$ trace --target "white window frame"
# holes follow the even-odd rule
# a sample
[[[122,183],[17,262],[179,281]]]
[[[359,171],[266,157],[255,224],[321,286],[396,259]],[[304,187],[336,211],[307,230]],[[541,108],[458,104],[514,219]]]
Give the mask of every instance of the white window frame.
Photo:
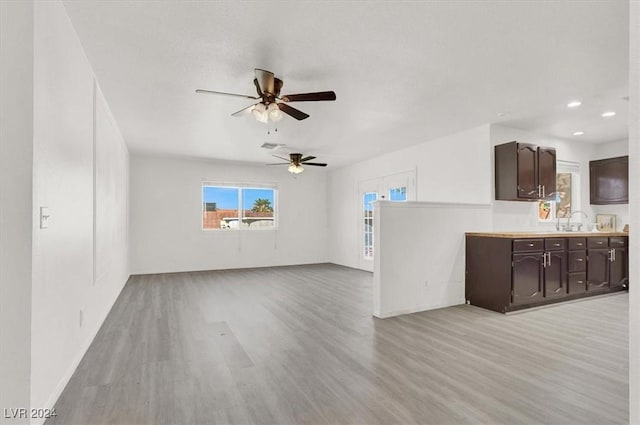
[[[278,230],[279,224],[279,203],[278,199],[279,193],[277,184],[267,184],[244,182],[228,182],[202,181],[200,192],[200,220],[201,230],[207,232],[211,231],[216,232],[220,231],[224,232],[245,231],[271,231]],[[204,193],[205,187],[215,187],[233,189],[238,189],[238,222],[242,224],[243,216],[243,190],[248,189],[264,189],[273,190],[274,194],[273,207],[273,226],[269,227],[241,227],[240,225],[236,228],[204,228],[204,222],[203,215],[205,211]]]

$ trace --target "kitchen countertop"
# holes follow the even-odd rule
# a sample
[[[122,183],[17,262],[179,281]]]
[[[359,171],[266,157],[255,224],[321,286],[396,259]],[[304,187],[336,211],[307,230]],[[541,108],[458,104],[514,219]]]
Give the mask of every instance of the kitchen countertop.
[[[622,237],[630,235],[625,232],[570,232],[548,231],[530,231],[528,232],[466,232],[465,236],[491,237],[496,238],[539,238],[562,237],[607,237],[611,236],[616,237]]]

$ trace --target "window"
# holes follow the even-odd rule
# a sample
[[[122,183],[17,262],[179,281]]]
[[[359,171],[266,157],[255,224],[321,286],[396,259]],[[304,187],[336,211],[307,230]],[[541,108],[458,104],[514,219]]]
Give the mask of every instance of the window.
[[[407,190],[406,186],[401,186],[403,187],[398,187],[390,188],[389,191],[389,200],[392,201],[406,201],[407,199]]]
[[[276,201],[276,189],[271,187],[231,186],[224,186],[209,184],[203,184],[202,193],[202,226],[204,230],[217,229],[275,229]]]
[[[365,258],[373,258],[373,202],[377,200],[377,193],[373,192],[365,192],[363,198],[364,233],[364,245],[363,243],[364,250],[363,254]]]

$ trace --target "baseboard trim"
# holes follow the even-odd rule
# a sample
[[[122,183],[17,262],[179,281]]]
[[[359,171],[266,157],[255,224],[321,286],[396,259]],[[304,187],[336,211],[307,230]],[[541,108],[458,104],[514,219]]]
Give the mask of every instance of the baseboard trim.
[[[455,306],[465,304],[465,300],[460,300],[462,301],[452,303],[436,304],[423,305],[414,307],[409,309],[404,309],[387,312],[374,312],[373,316],[377,318],[384,319],[404,315],[417,313],[426,311],[433,310]]]

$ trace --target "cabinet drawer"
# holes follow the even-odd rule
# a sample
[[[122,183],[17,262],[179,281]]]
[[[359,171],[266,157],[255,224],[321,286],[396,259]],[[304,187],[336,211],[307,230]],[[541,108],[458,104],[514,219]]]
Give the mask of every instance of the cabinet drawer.
[[[568,255],[568,270],[571,274],[571,272],[582,272],[586,271],[587,260],[587,256],[586,251],[570,251]]]
[[[569,286],[568,284],[569,294],[577,294],[586,292],[587,284],[586,273],[569,273],[568,278]]]
[[[587,247],[590,248],[603,248],[608,246],[608,238],[606,237],[591,237],[587,238]]]
[[[569,238],[568,241],[569,250],[582,250],[586,248],[586,239],[584,238]]]
[[[610,236],[609,241],[611,247],[623,247],[627,245],[627,238],[625,237],[611,237]]]
[[[544,239],[521,239],[519,240],[513,240],[513,252],[518,252],[539,251],[543,251],[544,247]]]
[[[549,251],[556,250],[564,250],[565,248],[566,240],[562,238],[548,238],[550,239],[545,239],[544,246],[545,244],[545,250]]]

